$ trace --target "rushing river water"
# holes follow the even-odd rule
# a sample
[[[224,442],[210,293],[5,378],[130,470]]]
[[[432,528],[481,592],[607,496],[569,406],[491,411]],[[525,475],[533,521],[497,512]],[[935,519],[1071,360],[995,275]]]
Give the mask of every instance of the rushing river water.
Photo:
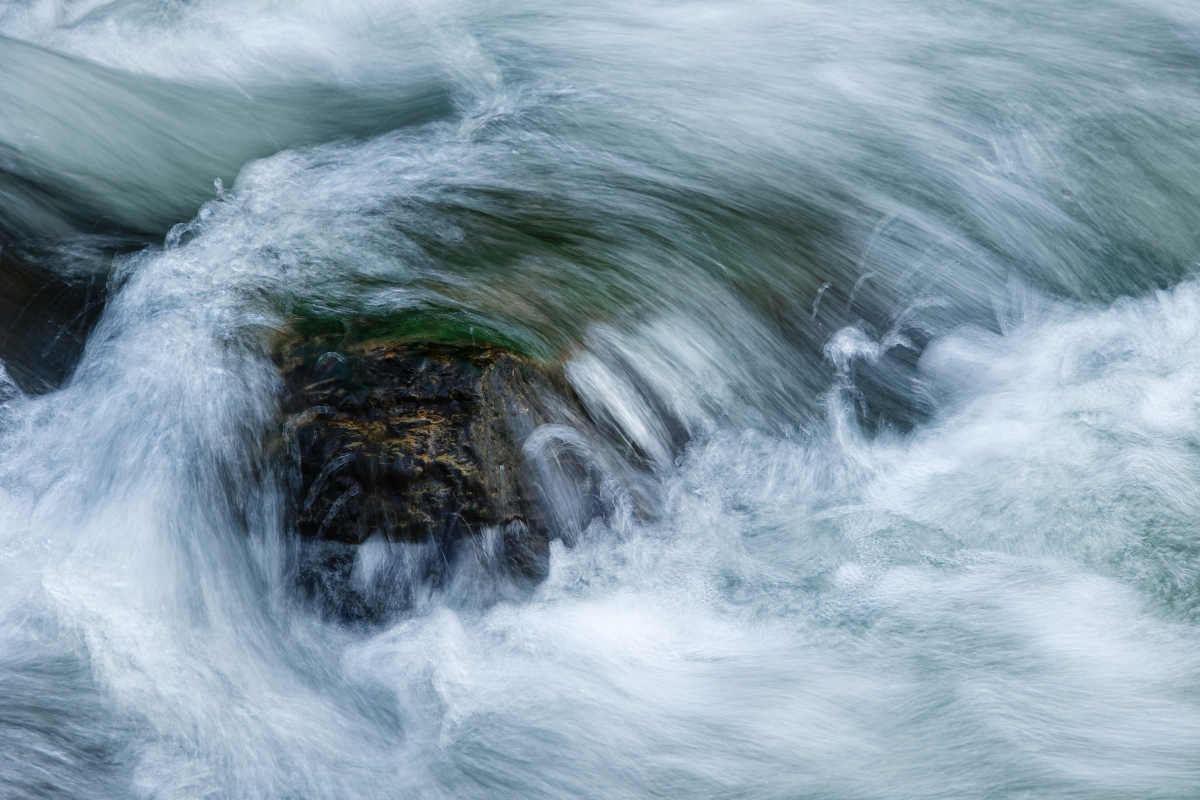
[[[0,796],[15,798],[829,798],[1180,798],[1200,796],[1200,88],[1200,9],[1182,0],[567,1],[7,0],[0,8],[0,249],[0,351]],[[376,626],[329,621],[298,594],[286,470],[273,456],[280,388],[270,344],[288,325],[498,342],[563,368],[577,395],[642,477],[640,510],[618,484],[608,485],[603,516],[551,548],[548,577],[536,586],[511,585],[493,566],[487,530],[440,582],[421,584],[408,545],[364,544],[353,577],[366,588],[415,581],[414,602]]]

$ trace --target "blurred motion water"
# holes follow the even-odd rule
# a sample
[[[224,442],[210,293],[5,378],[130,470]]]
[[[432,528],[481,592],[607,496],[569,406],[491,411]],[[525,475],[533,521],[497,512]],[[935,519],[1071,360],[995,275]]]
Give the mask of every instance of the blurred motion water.
[[[1200,179],[1200,13],[1188,3],[946,0],[599,2],[160,0],[10,0],[0,8],[0,675],[0,796],[65,798],[646,798],[1188,798],[1200,793]],[[561,426],[536,432],[524,448],[532,470],[558,450],[586,462],[603,514],[552,543],[548,578],[531,587],[504,578],[490,529],[436,582],[415,573],[422,545],[368,541],[352,573],[365,589],[407,581],[413,600],[381,624],[348,626],[326,619],[293,590],[299,557],[288,519],[290,476],[278,448],[280,381],[269,351],[282,332],[298,328],[488,341],[558,366],[607,440],[602,453]],[[637,509],[626,484],[606,478],[618,462],[643,479]]]

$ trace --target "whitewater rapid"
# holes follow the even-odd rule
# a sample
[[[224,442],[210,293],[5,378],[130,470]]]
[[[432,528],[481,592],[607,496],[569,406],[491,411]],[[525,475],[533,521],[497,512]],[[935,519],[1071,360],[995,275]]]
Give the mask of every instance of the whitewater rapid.
[[[0,721],[0,796],[67,798],[1075,798],[1193,797],[1200,794],[1200,149],[1200,15],[1186,2],[740,2],[588,3],[11,0],[0,7],[0,283],[0,303]],[[500,531],[480,530],[437,582],[421,578],[429,547],[374,538],[359,548],[351,579],[366,594],[404,585],[413,600],[378,624],[348,625],[323,615],[296,590],[299,556],[273,346],[298,329],[498,343],[558,368],[608,441],[587,474],[604,489],[599,516],[552,542],[547,578],[529,587],[501,570]],[[571,431],[535,433],[530,461]],[[610,478],[621,462],[638,485]]]

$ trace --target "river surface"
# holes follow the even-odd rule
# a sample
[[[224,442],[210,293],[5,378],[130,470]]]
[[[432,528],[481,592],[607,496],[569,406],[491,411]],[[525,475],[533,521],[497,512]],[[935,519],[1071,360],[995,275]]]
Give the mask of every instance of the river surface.
[[[7,798],[455,798],[708,798],[865,800],[869,798],[1196,798],[1200,793],[1200,6],[1176,0],[763,0],[682,2],[490,0],[6,0],[0,7],[0,267],[25,294],[0,306],[0,796]],[[601,513],[552,543],[546,579],[519,586],[496,567],[498,531],[484,530],[436,582],[422,579],[420,547],[373,539],[359,550],[352,578],[364,593],[404,585],[412,600],[374,625],[331,620],[299,594],[288,468],[277,455],[280,382],[269,347],[290,328],[498,343],[561,368],[609,443],[576,450]],[[572,438],[553,429],[525,449],[534,462]]]

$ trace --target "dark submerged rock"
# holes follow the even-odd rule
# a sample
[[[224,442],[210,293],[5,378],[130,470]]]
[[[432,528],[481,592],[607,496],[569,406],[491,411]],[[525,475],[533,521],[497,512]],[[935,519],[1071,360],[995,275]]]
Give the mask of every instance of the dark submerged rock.
[[[26,393],[41,393],[55,390],[69,378],[82,354],[86,338],[100,317],[108,297],[109,270],[113,255],[132,248],[131,242],[113,237],[76,237],[72,239],[8,241],[0,225],[0,360],[11,377]]]
[[[585,441],[593,429],[563,382],[550,369],[497,347],[412,343],[349,344],[332,336],[290,342],[277,352],[285,384],[286,435],[296,472],[294,526],[300,541],[299,587],[328,615],[350,621],[377,620],[412,603],[415,592],[447,581],[456,562],[472,557],[492,585],[526,586],[545,577],[550,540],[557,535],[568,538],[604,509],[577,448],[555,454],[553,469],[532,467],[522,447],[539,426],[560,426]]]

